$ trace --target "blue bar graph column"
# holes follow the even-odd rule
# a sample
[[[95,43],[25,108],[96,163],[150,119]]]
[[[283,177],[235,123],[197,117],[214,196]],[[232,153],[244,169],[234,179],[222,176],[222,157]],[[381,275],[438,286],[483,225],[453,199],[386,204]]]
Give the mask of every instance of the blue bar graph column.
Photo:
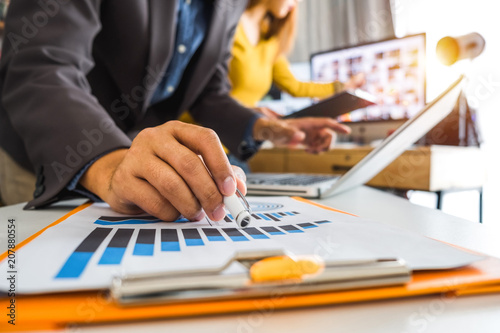
[[[318,226],[311,223],[299,223],[298,226],[299,226],[306,229],[313,228],[319,227]]]
[[[133,233],[134,229],[118,229],[105,250],[98,264],[101,265],[116,265],[121,263],[122,259]]]
[[[182,231],[186,245],[189,246],[201,246],[205,245],[197,229],[183,229]]]
[[[218,230],[213,228],[202,228],[202,229],[204,233],[207,237],[209,241],[226,241],[226,240]]]
[[[261,229],[272,235],[284,235],[285,233],[278,229],[274,227],[261,227]]]
[[[238,229],[234,228],[224,228],[222,229],[231,239],[232,240],[236,242],[243,241],[249,241],[249,239],[244,236]]]
[[[111,228],[96,228],[85,238],[67,260],[55,278],[76,278],[80,277],[91,258],[100,245],[112,230]]]
[[[269,239],[269,237],[268,236],[264,234],[256,228],[254,227],[249,227],[244,229],[244,231],[248,234],[254,239]]]
[[[331,221],[326,220],[322,220],[320,221],[316,221],[313,223],[318,224],[322,224],[331,223]]]
[[[154,252],[155,229],[140,229],[133,252],[133,255],[144,256],[153,256]]]
[[[284,225],[279,227],[286,231],[290,233],[303,233],[304,231],[299,229],[296,227],[292,225]]]
[[[180,245],[178,236],[177,231],[176,229],[161,229],[161,251],[166,252],[176,252],[180,251]]]

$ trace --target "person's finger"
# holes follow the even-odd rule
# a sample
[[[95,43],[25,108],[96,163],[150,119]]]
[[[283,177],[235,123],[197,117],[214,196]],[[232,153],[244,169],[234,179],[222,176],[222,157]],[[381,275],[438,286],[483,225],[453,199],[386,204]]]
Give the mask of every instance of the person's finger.
[[[193,187],[185,182],[191,178],[193,182],[197,181],[192,177],[182,176],[170,165],[156,156],[143,162],[142,177],[150,184],[165,198],[170,202],[170,204],[186,218],[192,221],[200,221],[205,215],[202,209],[202,205],[200,201],[208,205],[206,202],[197,199],[199,195],[203,200],[205,193],[198,193],[207,187],[198,185],[202,184],[205,185],[202,181]],[[218,192],[217,188],[210,177],[208,177],[214,192]],[[207,212],[211,212],[215,207],[208,206]]]
[[[204,162],[198,155],[172,138],[166,141],[162,147],[155,147],[155,152],[162,160],[166,162],[164,169],[169,175],[162,175],[164,180],[167,179],[168,183],[160,184],[155,181],[154,186],[160,186],[161,192],[183,215],[192,220],[197,219],[201,217],[201,206],[210,218],[217,221],[224,217],[223,197],[218,187],[207,168]],[[168,147],[168,152],[161,148]],[[176,178],[172,173],[179,176]]]
[[[175,121],[167,123],[171,125],[173,135],[177,141],[191,150],[196,154],[201,155],[206,166],[216,183],[221,194],[225,196],[229,196],[235,193],[236,187],[236,181],[231,167],[218,136],[213,130],[180,122]],[[222,204],[222,196],[220,199]],[[219,210],[223,210],[222,206]]]
[[[271,119],[278,119],[282,117],[280,114],[267,107],[258,107],[253,109],[255,110],[255,111]]]
[[[243,195],[246,195],[247,192],[246,181],[247,178],[245,173],[240,167],[232,165],[233,171],[236,177],[237,185],[237,187]]]
[[[314,136],[310,141],[306,140],[306,144],[309,146],[305,149],[308,151],[316,154],[327,151],[330,147],[332,142],[334,141],[336,136],[335,132],[327,128],[325,128],[316,132]]]
[[[261,118],[256,121],[256,129],[254,132],[254,137],[256,140],[263,141],[269,140],[270,141],[277,145],[295,145],[301,143],[306,137],[305,133],[296,126],[291,126],[287,121],[279,120],[273,120]]]
[[[180,214],[167,199],[166,199],[151,185],[145,180],[134,177],[127,182],[128,183],[123,185],[121,197],[128,201],[132,202],[143,211],[160,219],[166,221],[174,221],[179,218]],[[119,212],[126,213],[119,208],[118,209],[112,208]]]

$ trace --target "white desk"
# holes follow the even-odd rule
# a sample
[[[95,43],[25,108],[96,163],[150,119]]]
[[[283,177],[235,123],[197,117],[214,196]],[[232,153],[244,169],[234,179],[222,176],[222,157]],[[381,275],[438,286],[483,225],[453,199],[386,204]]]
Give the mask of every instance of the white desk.
[[[107,326],[78,328],[79,332],[133,332],[142,331],[163,332],[167,331],[179,333],[186,332],[320,332],[399,332],[403,333],[424,332],[500,332],[500,294],[445,299],[439,296],[432,296],[302,309],[274,311],[270,309],[257,312],[228,315],[112,325]],[[329,199],[318,202],[359,215],[423,234],[430,237],[495,256],[500,257],[500,229],[474,223],[447,215],[439,211],[413,205],[405,200],[368,187],[362,187]],[[0,208],[0,225],[5,226],[9,217],[14,217],[18,223],[18,242],[62,216],[81,201],[73,201],[51,209],[35,211],[22,211],[22,205]],[[1,244],[5,244],[7,227],[1,227],[0,234]]]

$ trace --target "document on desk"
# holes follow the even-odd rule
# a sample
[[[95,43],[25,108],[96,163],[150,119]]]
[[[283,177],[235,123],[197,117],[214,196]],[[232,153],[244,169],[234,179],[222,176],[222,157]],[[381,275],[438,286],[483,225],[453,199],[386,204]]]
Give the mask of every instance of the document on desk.
[[[286,197],[247,197],[252,209],[252,226],[242,229],[238,228],[231,215],[220,221],[212,221],[207,218],[199,222],[189,222],[183,219],[173,222],[164,222],[150,216],[125,216],[114,212],[104,203],[95,203],[51,227],[17,251],[18,293],[40,293],[58,291],[85,290],[110,287],[112,277],[127,274],[150,273],[216,267],[221,266],[237,251],[252,249],[272,250],[283,249],[295,254],[316,254],[328,260],[342,260],[396,258],[405,260],[412,270],[456,268],[473,263],[482,257],[414,233],[402,230],[369,220],[322,208],[304,201]],[[8,281],[3,278],[0,282],[0,291],[8,290]],[[9,270],[5,259],[0,265],[0,270],[5,272]]]

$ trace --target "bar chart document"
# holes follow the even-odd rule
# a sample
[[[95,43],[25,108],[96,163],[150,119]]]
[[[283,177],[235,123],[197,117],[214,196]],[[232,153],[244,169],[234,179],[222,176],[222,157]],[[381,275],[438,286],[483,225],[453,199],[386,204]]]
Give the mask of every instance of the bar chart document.
[[[207,218],[199,222],[190,222],[184,219],[168,222],[147,215],[126,216],[114,212],[104,203],[95,203],[51,227],[17,251],[18,293],[38,293],[54,291],[85,290],[109,287],[113,277],[128,274],[141,274],[215,267],[219,267],[234,255],[236,251],[281,249],[297,255],[310,254],[318,255],[327,260],[343,260],[397,258],[405,260],[411,269],[444,269],[464,266],[483,258],[425,237],[369,220],[320,207],[302,200],[286,197],[247,197],[252,210],[252,224],[246,228],[238,228],[230,213],[222,221],[212,221]],[[4,279],[0,281],[0,291],[8,290],[8,281]],[[1,271],[9,271],[6,259],[0,265]]]

